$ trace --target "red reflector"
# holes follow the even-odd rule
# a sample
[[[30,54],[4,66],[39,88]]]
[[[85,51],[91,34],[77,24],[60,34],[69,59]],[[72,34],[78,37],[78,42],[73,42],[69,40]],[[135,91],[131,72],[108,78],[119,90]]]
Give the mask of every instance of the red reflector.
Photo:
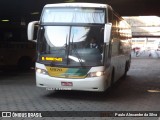
[[[73,83],[71,82],[61,82],[61,85],[64,86],[73,86]]]

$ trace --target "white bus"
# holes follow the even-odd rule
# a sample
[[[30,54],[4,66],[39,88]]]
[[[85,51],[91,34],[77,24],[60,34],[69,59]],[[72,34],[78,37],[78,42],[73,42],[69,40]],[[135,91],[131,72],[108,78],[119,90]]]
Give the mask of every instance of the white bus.
[[[28,28],[28,40],[34,40],[35,28],[38,24],[38,31],[36,40],[37,42],[37,51],[38,57],[36,63],[36,86],[41,87],[48,88],[54,90],[71,90],[94,91],[105,91],[109,87],[121,77],[126,74],[129,69],[131,60],[131,30],[129,25],[119,16],[113,10],[110,6],[105,4],[89,3],[61,3],[57,4],[49,4],[45,5],[42,13],[40,21],[34,21],[29,23]],[[95,47],[90,47],[92,43]]]

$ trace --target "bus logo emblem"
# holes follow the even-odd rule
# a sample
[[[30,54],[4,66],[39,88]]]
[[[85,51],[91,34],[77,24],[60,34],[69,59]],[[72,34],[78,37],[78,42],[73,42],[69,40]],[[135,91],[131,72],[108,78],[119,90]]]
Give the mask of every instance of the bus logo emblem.
[[[60,68],[50,68],[51,71],[61,72],[63,70]]]

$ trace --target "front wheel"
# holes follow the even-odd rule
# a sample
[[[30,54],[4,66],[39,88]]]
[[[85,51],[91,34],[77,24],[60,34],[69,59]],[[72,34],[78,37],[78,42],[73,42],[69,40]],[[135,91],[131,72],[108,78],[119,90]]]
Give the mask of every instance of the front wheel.
[[[110,82],[110,86],[112,89],[114,82],[114,69],[113,68],[111,75]]]

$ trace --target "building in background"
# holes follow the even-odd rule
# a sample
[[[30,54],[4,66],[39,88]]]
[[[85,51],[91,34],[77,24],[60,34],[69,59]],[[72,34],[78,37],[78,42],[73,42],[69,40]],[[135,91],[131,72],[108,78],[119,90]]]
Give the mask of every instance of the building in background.
[[[132,42],[132,48],[138,47],[142,48],[143,47],[146,49],[152,49],[159,50],[160,36],[160,17],[156,16],[132,16],[130,17],[122,17],[130,24],[132,31],[132,37],[133,35]]]

